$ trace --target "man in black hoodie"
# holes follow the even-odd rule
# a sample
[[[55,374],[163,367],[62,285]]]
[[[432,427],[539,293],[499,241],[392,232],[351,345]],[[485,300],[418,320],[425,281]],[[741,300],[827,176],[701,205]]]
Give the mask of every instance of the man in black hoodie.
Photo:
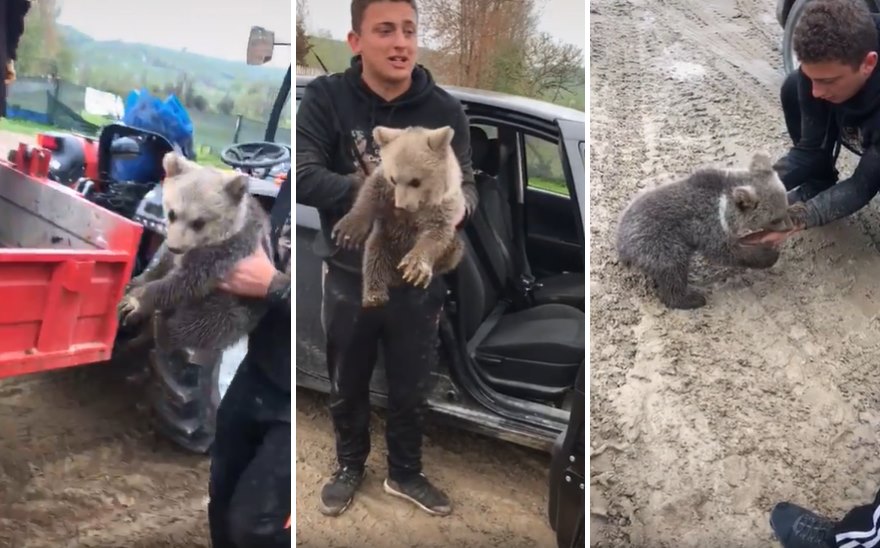
[[[431,514],[444,515],[452,511],[448,497],[421,473],[422,421],[430,374],[437,361],[438,323],[446,292],[442,279],[435,279],[426,290],[409,286],[393,289],[388,305],[374,310],[361,308],[361,253],[338,249],[329,236],[331,228],[350,207],[359,181],[378,163],[377,147],[372,141],[372,129],[378,125],[399,128],[414,126],[433,128],[449,125],[455,130],[452,146],[463,169],[466,203],[462,223],[478,203],[470,157],[469,125],[460,102],[435,85],[430,72],[415,63],[417,51],[417,16],[415,0],[353,0],[351,6],[352,28],[347,39],[355,55],[351,67],[343,73],[316,78],[307,86],[297,113],[297,202],[319,209],[322,227],[315,246],[325,259],[323,317],[331,392],[330,407],[335,429],[338,468],[321,491],[320,510],[327,515],[339,515],[348,507],[364,476],[365,464],[370,448],[369,426],[370,414],[369,386],[378,346],[382,342],[389,397],[386,435],[388,450],[388,476],[384,484],[385,491],[410,501]]]
[[[247,352],[223,398],[217,412],[215,441],[212,450],[208,513],[213,548],[289,547],[292,537],[288,522],[291,511],[291,344],[290,290],[291,222],[291,182],[289,173],[280,188],[271,213],[271,242],[275,250],[275,263],[271,261],[260,246],[251,257],[239,262],[220,287],[238,295],[265,299],[270,306],[258,325],[249,335]]]
[[[789,232],[769,232],[759,241],[775,244],[802,230],[827,224],[852,214],[868,204],[880,189],[880,71],[876,70],[878,61],[878,31],[880,20],[869,12],[862,0],[817,0],[807,5],[795,30],[793,46],[801,64],[799,69],[788,76],[782,85],[781,100],[787,128],[794,145],[776,164],[781,180],[789,191],[789,202],[797,205],[793,212],[796,227]],[[835,164],[841,144],[861,156],[858,166],[848,179],[839,182]]]
[[[826,224],[851,214],[865,206],[880,191],[880,72],[877,68],[880,45],[880,19],[870,13],[861,0],[816,0],[807,6],[795,29],[794,48],[801,63],[800,70],[789,76],[783,85],[782,100],[786,123],[795,146],[777,165],[783,182],[790,191],[790,202],[798,204],[795,216],[799,226],[789,232],[770,232],[763,238],[763,242],[778,243],[799,230]],[[872,503],[853,508],[838,522],[788,502],[778,503],[771,512],[769,525],[784,548],[858,548],[875,546],[879,541],[880,491]],[[838,143],[861,155],[858,165],[850,179],[837,183],[835,164]]]

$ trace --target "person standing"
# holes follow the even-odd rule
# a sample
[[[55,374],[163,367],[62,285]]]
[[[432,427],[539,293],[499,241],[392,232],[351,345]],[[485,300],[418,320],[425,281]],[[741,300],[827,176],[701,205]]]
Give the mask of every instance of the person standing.
[[[476,207],[477,196],[471,159],[469,124],[461,103],[436,85],[429,71],[417,63],[417,8],[415,0],[352,0],[348,42],[355,56],[345,73],[320,76],[307,85],[296,115],[297,202],[318,209],[322,225],[315,244],[325,263],[322,310],[331,393],[330,408],[334,426],[338,467],[321,490],[319,509],[324,515],[337,516],[348,508],[365,475],[365,465],[370,449],[370,410],[369,387],[378,348],[382,343],[389,398],[386,430],[388,476],[383,485],[386,492],[409,501],[430,514],[445,515],[451,512],[449,497],[422,474],[421,450],[423,417],[431,373],[437,362],[438,324],[447,292],[441,276],[434,279],[427,289],[407,285],[392,289],[387,305],[367,310],[361,306],[361,251],[339,249],[330,237],[331,228],[349,210],[360,182],[379,163],[377,146],[371,139],[375,126],[403,128],[414,125],[433,129],[449,125],[455,130],[451,145],[462,168],[466,204],[459,214],[459,227]]]

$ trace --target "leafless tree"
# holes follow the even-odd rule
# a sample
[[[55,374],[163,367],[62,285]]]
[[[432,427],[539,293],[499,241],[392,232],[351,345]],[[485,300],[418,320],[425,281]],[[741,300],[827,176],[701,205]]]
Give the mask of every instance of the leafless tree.
[[[305,22],[308,12],[307,4],[306,0],[297,0],[296,3],[296,61],[297,65],[304,65],[306,57],[312,48],[306,29]]]
[[[555,40],[549,33],[543,32],[533,36],[529,42],[526,58],[528,78],[524,80],[525,90],[529,95],[547,94],[552,93],[554,97],[558,95],[560,91],[572,92],[569,86],[579,83],[583,78],[583,51],[575,45],[562,43]]]
[[[499,80],[508,78],[512,66],[519,65],[524,58],[526,45],[536,25],[535,0],[422,0],[419,7],[425,31],[426,44],[438,53],[434,60],[444,79],[453,84],[474,87],[490,88],[497,87]]]

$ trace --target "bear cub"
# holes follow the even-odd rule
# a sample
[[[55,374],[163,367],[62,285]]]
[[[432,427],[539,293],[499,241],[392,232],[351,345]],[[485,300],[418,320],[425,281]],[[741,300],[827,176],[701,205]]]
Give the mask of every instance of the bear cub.
[[[617,233],[616,247],[622,264],[640,269],[654,281],[658,298],[669,308],[690,309],[705,306],[707,297],[687,284],[691,257],[698,252],[708,260],[722,265],[761,269],[769,268],[778,261],[779,251],[774,246],[749,244],[744,238],[761,230],[782,231],[792,228],[785,188],[773,168],[769,156],[763,153],[753,155],[749,168],[744,170],[726,170],[706,167],[698,170],[686,178],[638,193],[621,213]]]
[[[389,288],[406,282],[418,287],[428,287],[433,277],[453,270],[462,260],[464,245],[455,228],[456,216],[464,207],[464,196],[461,189],[462,171],[451,146],[454,130],[448,126],[432,130],[419,127],[396,129],[379,126],[373,130],[373,138],[378,146],[381,163],[364,181],[349,212],[334,225],[331,234],[338,246],[352,250],[364,244],[362,302],[363,307],[383,306],[389,300]]]
[[[272,261],[273,252],[269,243],[269,218],[262,206],[248,192],[248,176],[240,173],[229,173],[198,165],[171,151],[163,157],[163,165],[166,176],[162,184],[164,210],[167,223],[166,239],[156,263],[130,282],[118,307],[122,325],[135,325],[157,313],[162,317],[164,330],[173,348],[191,348],[221,351],[231,346],[253,329],[266,310],[266,305],[259,299],[240,297],[217,287],[237,262],[249,256],[261,245]]]

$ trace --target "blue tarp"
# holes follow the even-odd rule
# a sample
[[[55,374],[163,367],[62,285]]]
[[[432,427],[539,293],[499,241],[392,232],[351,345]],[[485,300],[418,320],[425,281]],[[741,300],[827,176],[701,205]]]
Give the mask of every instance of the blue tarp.
[[[194,158],[193,132],[193,124],[186,110],[174,94],[170,95],[163,101],[143,89],[139,91],[133,90],[128,96],[125,103],[125,111],[122,121],[126,125],[156,133],[164,137],[187,157]],[[138,158],[114,160],[111,169],[112,178],[117,181],[153,182],[158,180],[156,171],[161,165],[161,158],[153,158],[147,153]]]

